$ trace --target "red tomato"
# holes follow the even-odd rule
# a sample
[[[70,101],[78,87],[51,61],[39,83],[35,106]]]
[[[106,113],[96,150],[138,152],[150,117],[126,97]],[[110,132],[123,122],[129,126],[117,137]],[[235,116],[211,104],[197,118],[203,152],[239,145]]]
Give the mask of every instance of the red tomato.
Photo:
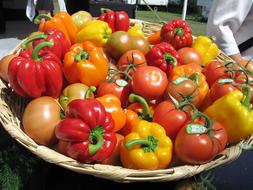
[[[185,47],[178,50],[178,52],[179,55],[182,59],[182,64],[184,64],[195,63],[200,65],[202,64],[202,60],[200,54],[193,48],[189,47]]]
[[[25,133],[30,137],[36,142],[43,145],[49,146],[53,145],[57,142],[54,131],[55,131],[55,126],[61,121],[60,114],[61,109],[57,101],[51,97],[45,96],[44,96],[32,100],[26,107],[23,115],[22,122]]]
[[[123,86],[118,85],[117,82],[117,81],[113,82],[104,82],[100,84],[97,90],[97,95],[98,97],[102,96],[106,94],[112,94],[116,96],[120,99],[121,103],[121,104],[124,108],[126,106],[128,102],[128,98],[130,91],[129,85]]]
[[[188,134],[186,130],[186,129],[188,125],[185,125],[178,133],[176,137],[175,144],[175,152],[178,158],[184,162],[190,164],[202,164],[206,163],[210,161],[220,152],[224,149],[227,143],[227,134],[225,129],[220,123],[216,122],[215,122],[212,127],[211,134],[212,132],[213,137],[212,137],[205,133],[203,134]]]
[[[189,118],[186,112],[182,110],[178,109],[176,109],[174,105],[171,101],[167,100],[162,102],[155,108],[153,116],[153,121],[161,125],[166,131],[167,136],[172,137],[170,138],[174,139],[179,130],[184,126],[189,119]]]
[[[8,67],[11,60],[15,57],[17,56],[12,54],[10,55],[8,55],[4,57],[0,60],[0,76],[4,81],[8,82]]]
[[[120,135],[122,134],[114,133],[116,134],[117,142],[115,147],[111,155],[107,158],[101,162],[101,164],[105,164],[118,166],[121,165],[120,156],[120,147],[124,139],[124,136]]]
[[[141,51],[137,50],[132,50],[128,51],[121,56],[118,62],[118,68],[122,71],[129,70],[129,73],[131,76],[132,72],[137,68],[135,67],[143,66],[147,65],[146,59],[144,55]]]
[[[224,65],[223,62],[213,61],[212,61],[204,68],[203,72],[206,77],[206,79],[209,85],[209,87],[211,87],[215,81],[221,78],[231,78],[231,73],[229,72],[225,72],[226,68],[227,69]]]
[[[164,96],[165,99],[170,99],[170,96],[174,97],[177,100],[182,100],[183,98],[183,96],[188,97],[188,101],[189,100],[195,105],[197,105],[200,100],[199,94],[198,90],[195,90],[197,87],[196,83],[189,79],[186,79],[178,84],[174,84],[171,80],[171,83],[170,81],[165,91]]]
[[[219,83],[219,80],[217,80],[212,86],[210,90],[210,94],[209,95],[212,102],[213,100],[213,102],[230,92],[234,90],[237,90],[237,88],[230,83],[224,84]]]
[[[133,91],[138,94],[142,96],[147,100],[149,100],[158,99],[162,97],[167,86],[168,82],[167,76],[165,72],[158,68],[153,66],[141,66],[143,67],[138,67],[132,76],[132,83],[131,83]]]

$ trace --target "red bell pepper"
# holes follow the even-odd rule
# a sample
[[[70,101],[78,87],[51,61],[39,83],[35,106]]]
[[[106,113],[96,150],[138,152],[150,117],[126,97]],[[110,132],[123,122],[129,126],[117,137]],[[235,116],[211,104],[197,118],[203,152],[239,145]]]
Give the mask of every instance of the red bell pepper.
[[[190,47],[192,43],[192,32],[191,28],[187,25],[186,21],[179,19],[174,19],[173,21],[169,22],[162,27],[161,32],[161,37],[162,41],[170,43],[173,47],[177,50],[184,47]]]
[[[43,42],[34,47],[33,51],[29,50],[22,50],[17,57],[14,58],[10,61],[8,69],[8,76],[10,84],[14,91],[21,96],[28,97],[39,97],[43,95],[51,96],[56,98],[60,96],[63,83],[63,78],[62,67],[60,59],[54,54],[50,51],[41,50],[44,46],[52,47],[53,43],[51,42]]]
[[[44,34],[40,34],[32,36],[27,38],[27,40],[22,43],[21,46],[22,49],[26,49],[28,43],[32,42],[33,46],[34,47],[40,43],[44,41],[48,41],[53,42],[53,46],[52,47],[48,47],[46,46],[42,48],[44,50],[51,51],[61,59],[63,59],[66,52],[69,51],[70,47],[70,46],[62,32],[56,29],[52,28],[49,28],[45,30]]]
[[[112,32],[119,31],[128,31],[128,30],[130,26],[130,22],[128,14],[124,11],[121,11],[115,12],[109,9],[102,9],[102,13],[103,12],[99,17],[98,20],[101,20],[107,22],[109,26],[112,30]]]
[[[59,123],[56,127],[55,133],[57,138],[62,141],[66,141],[65,146],[66,146],[65,153],[69,156],[83,163],[101,162],[107,158],[111,155],[116,145],[116,135],[112,132],[114,127],[114,123],[110,114],[111,113],[106,112],[104,107],[99,101],[95,99],[88,98],[83,100],[81,99],[77,99],[70,102],[65,110],[66,118]]]
[[[172,68],[182,64],[182,60],[181,58],[175,49],[174,50],[173,46],[168,43],[164,42],[163,42],[156,45],[154,45],[146,55],[146,58],[148,65],[155,66],[159,68],[164,71],[167,75],[169,77],[172,71]]]

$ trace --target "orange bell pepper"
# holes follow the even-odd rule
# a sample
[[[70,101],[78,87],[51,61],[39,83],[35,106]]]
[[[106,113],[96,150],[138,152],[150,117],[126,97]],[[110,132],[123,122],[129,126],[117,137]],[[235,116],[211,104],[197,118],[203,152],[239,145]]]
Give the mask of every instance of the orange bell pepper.
[[[154,33],[147,37],[149,38],[147,38],[148,42],[152,45],[155,45],[161,42],[161,38],[160,35],[161,31],[160,30]]]
[[[63,68],[66,79],[71,83],[81,82],[86,85],[89,86],[94,85],[92,86],[97,86],[105,80],[108,73],[109,65],[108,59],[104,56],[104,52],[99,48],[95,46],[92,42],[86,41],[82,43],[80,43],[74,44],[70,49],[70,51],[65,54]]]
[[[204,74],[202,73],[202,69],[200,65],[192,63],[192,64],[183,65],[173,68],[172,74],[171,76],[171,80],[174,81],[179,78],[189,78],[193,80],[197,85],[198,88],[197,89],[198,91],[200,96],[199,101],[196,106],[200,106],[204,100],[209,91],[209,87]],[[193,78],[195,79],[192,79]]]
[[[78,31],[78,30],[73,21],[72,20],[71,16],[66,12],[59,12],[53,17],[50,16],[45,14],[41,14],[36,17],[34,21],[36,25],[37,24],[41,24],[39,26],[39,31],[43,32],[48,28],[54,28],[59,30],[64,33],[65,37],[69,43],[70,44],[74,44],[76,40],[76,35]],[[41,21],[41,19],[45,19],[47,21]]]
[[[114,95],[110,94],[106,94],[106,95],[96,98],[99,101],[104,105],[106,111],[110,113],[114,121],[114,128],[113,132],[119,131],[125,124],[126,122],[126,115],[122,107],[121,108],[121,103],[118,97]]]
[[[134,111],[130,109],[126,109],[124,110],[126,114],[126,122],[124,126],[124,127],[118,132],[124,136],[129,135],[127,134],[131,133],[132,129],[139,123],[140,119],[137,113]]]

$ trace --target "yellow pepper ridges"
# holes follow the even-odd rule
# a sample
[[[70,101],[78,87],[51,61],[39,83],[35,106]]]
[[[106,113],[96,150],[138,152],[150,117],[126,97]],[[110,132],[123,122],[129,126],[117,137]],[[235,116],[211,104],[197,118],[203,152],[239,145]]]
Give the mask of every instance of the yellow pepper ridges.
[[[97,46],[99,47],[103,47],[106,43],[112,32],[111,28],[109,26],[106,22],[99,20],[94,20],[86,22],[84,25],[83,25],[81,30],[77,33],[77,37],[76,38],[77,42],[91,41],[92,42]]]
[[[193,42],[192,46],[201,56],[203,65],[205,66],[206,65],[214,59],[218,54],[219,50],[217,44],[214,43],[212,39],[207,36],[198,36]]]
[[[128,31],[128,34],[131,36],[137,36],[144,37],[144,33],[142,29],[141,30],[141,26],[137,25],[132,26]]]
[[[248,95],[245,97],[244,95],[241,91],[237,90],[235,90],[222,97],[217,100],[210,106],[205,110],[205,112],[209,117],[214,118],[218,121],[224,126],[227,131],[228,135],[228,141],[231,145],[232,144],[236,143],[243,139],[244,139],[249,136],[253,133],[253,111],[251,110],[252,106],[249,102],[250,102],[250,97],[252,97]],[[246,105],[248,106],[245,106],[245,100],[246,101]]]
[[[165,131],[163,127],[156,123],[143,120],[141,120],[138,125],[134,127],[131,133],[126,136],[120,150],[120,155],[123,166],[127,168],[140,169],[148,169],[153,170],[158,169],[162,169],[166,168],[170,164],[172,157],[172,147],[173,147],[171,139],[167,137]]]

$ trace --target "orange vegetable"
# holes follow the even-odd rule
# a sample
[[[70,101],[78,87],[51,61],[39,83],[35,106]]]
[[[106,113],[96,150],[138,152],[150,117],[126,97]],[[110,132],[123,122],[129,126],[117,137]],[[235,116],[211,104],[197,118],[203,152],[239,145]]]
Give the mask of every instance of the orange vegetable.
[[[99,101],[104,105],[106,111],[110,113],[114,121],[114,128],[113,132],[119,131],[125,125],[126,121],[126,115],[122,107],[121,108],[121,103],[118,97],[114,95],[110,94],[106,94],[106,95],[96,98]]]
[[[206,82],[206,78],[204,74],[201,73],[202,69],[200,65],[193,63],[191,64],[183,65],[173,68],[172,76],[172,80],[174,81],[179,78],[188,78],[192,80],[196,83],[198,88],[197,89],[199,93],[200,97],[199,101],[196,106],[200,106],[208,93],[209,89],[208,83]]]
[[[63,68],[66,79],[71,83],[81,82],[86,85],[89,86],[94,85],[92,86],[97,86],[103,82],[105,80],[108,73],[109,63],[105,56],[104,57],[104,52],[99,48],[95,46],[92,42],[86,41],[82,43],[80,43],[74,44],[70,49],[70,51],[65,54],[64,60],[64,64]]]
[[[37,24],[41,24],[39,26],[39,31],[45,32],[44,31],[48,28],[54,28],[59,30],[64,33],[65,37],[69,43],[70,44],[74,44],[76,40],[76,35],[78,31],[78,30],[73,21],[72,20],[71,16],[66,12],[59,12],[53,17],[50,16],[45,14],[41,14],[36,17],[34,21],[36,25]],[[47,20],[45,21],[41,20],[43,19]]]
[[[161,42],[160,31],[161,30],[158,31],[151,35],[147,38],[149,43],[152,45],[153,45],[157,44]]]
[[[124,126],[119,132],[121,134],[125,136],[129,134],[130,132],[131,134],[132,129],[139,123],[140,119],[137,113],[134,111],[130,109],[125,109],[126,117],[126,122]]]

